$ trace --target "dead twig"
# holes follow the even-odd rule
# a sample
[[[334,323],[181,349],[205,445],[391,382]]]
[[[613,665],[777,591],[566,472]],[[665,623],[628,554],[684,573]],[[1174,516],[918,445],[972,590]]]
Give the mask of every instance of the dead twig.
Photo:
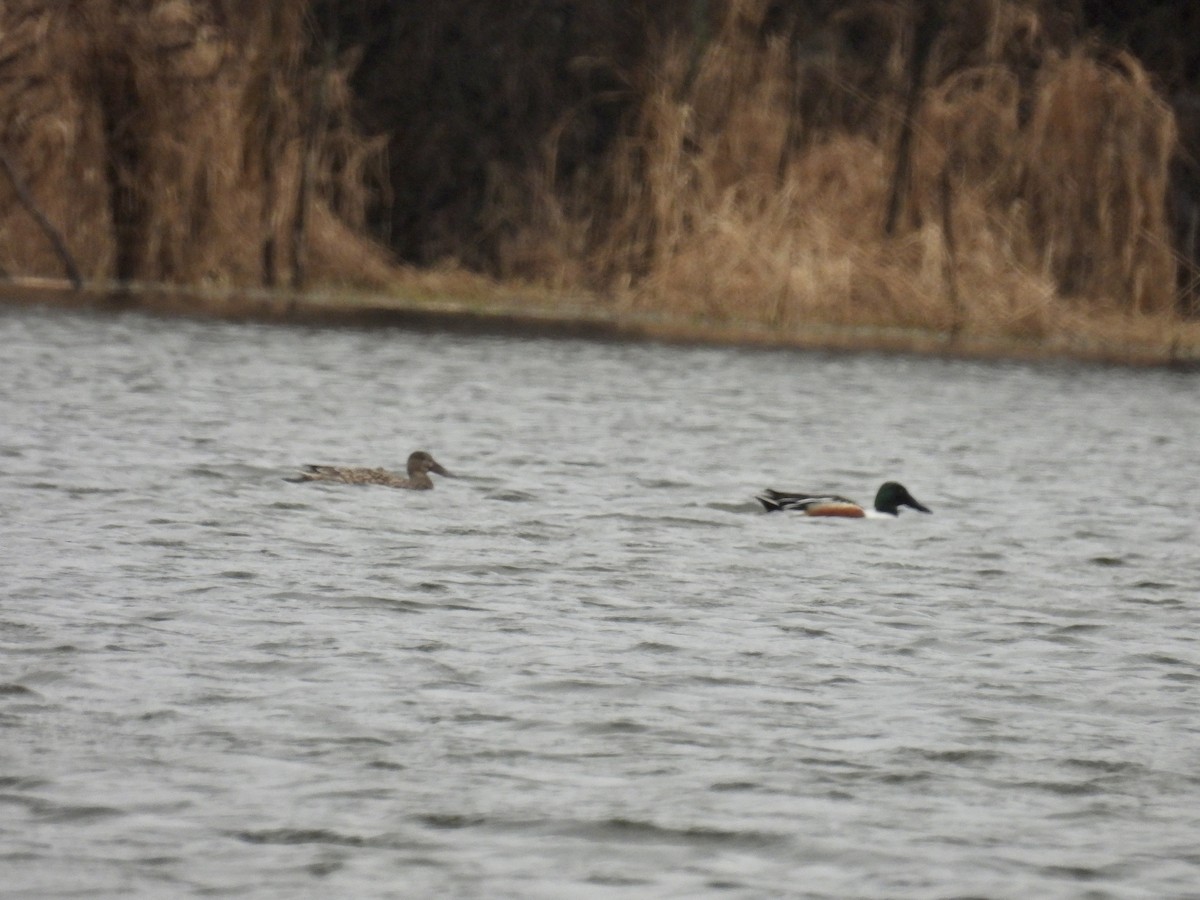
[[[60,232],[38,206],[27,186],[5,151],[0,148],[0,164],[8,178],[18,200],[47,236],[64,266],[74,288],[79,291],[83,286],[83,280],[78,267]]]

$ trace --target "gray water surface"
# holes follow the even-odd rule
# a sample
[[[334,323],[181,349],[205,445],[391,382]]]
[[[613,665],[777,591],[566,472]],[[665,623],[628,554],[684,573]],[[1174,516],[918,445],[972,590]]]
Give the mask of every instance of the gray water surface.
[[[19,897],[455,898],[1155,898],[1200,896],[1200,564],[1197,506],[1200,378],[1167,372],[556,341],[396,331],[315,330],[0,309],[0,784],[0,891]],[[868,502],[883,479],[900,479],[934,514],[835,522],[761,513],[751,498],[761,488],[833,490]],[[283,481],[303,462],[401,466],[420,447],[457,475],[425,493]]]

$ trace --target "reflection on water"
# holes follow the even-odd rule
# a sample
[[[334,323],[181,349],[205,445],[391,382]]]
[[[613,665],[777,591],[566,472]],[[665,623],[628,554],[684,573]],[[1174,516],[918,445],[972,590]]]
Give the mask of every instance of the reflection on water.
[[[1197,884],[1197,683],[1196,378],[1169,373],[344,330],[328,331],[10,311],[0,312],[0,520],[4,841],[6,879],[20,896],[236,896],[677,897],[1184,896]],[[892,477],[935,510],[890,521],[824,521],[761,513],[751,497],[762,488],[836,491],[866,502]],[[413,449],[428,449],[457,476],[426,492],[284,482],[303,462],[402,466]]]

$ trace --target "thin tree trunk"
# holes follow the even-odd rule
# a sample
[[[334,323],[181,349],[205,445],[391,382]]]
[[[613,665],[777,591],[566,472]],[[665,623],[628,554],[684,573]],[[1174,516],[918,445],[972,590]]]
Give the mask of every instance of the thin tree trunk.
[[[956,337],[962,328],[962,309],[957,280],[957,246],[952,213],[953,200],[949,161],[943,167],[940,180],[940,197],[942,228],[945,255],[944,262],[944,275],[953,315],[951,330],[952,337]]]
[[[920,106],[925,72],[927,68],[933,45],[941,28],[941,17],[938,5],[939,0],[919,0],[914,28],[913,47],[909,65],[909,82],[904,114],[897,147],[887,212],[884,227],[885,234],[890,236],[895,233],[908,198],[911,180],[911,163],[913,128]]]
[[[303,156],[297,195],[297,205],[292,231],[292,288],[298,291],[304,289],[307,273],[307,252],[306,235],[310,197],[317,164],[317,153],[324,140],[327,124],[328,86],[333,70],[337,37],[336,28],[336,16],[331,8],[329,19],[328,32],[325,36],[321,65],[316,76],[318,80],[311,116],[305,128]]]
[[[74,288],[78,290],[82,288],[83,282],[79,269],[62,235],[37,204],[24,181],[20,176],[6,152],[0,149],[0,163],[12,186],[16,197],[46,235],[65,268]]]

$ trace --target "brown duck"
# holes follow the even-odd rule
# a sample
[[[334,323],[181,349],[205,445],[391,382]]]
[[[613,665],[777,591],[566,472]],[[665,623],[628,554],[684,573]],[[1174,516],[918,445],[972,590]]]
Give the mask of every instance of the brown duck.
[[[433,472],[446,477],[454,477],[427,452],[415,451],[409,457],[407,463],[407,478],[382,468],[349,467],[319,465],[307,465],[297,477],[285,479],[294,482],[328,482],[361,485],[379,485],[394,488],[416,490],[429,490],[435,487],[428,473]]]

